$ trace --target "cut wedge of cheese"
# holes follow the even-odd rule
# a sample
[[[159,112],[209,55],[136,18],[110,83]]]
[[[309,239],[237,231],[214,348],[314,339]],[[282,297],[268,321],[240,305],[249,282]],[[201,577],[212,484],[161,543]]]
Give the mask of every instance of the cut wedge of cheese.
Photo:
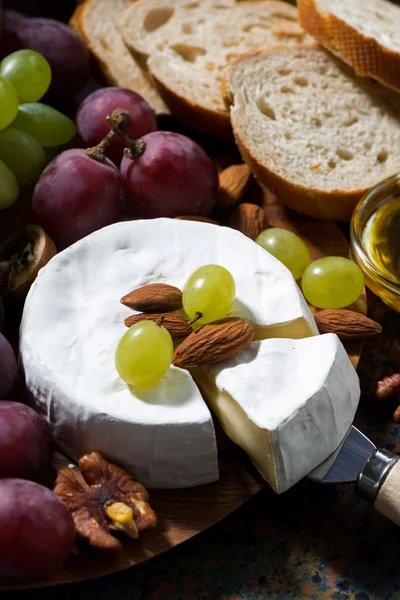
[[[339,338],[333,333],[301,340],[273,339],[254,343],[230,360],[192,371],[208,402],[228,436],[246,451],[259,471],[277,493],[284,492],[322,462],[337,448],[353,421],[360,394],[358,377]]]
[[[315,322],[292,275],[281,263],[252,241],[234,230],[209,224],[167,219],[118,223],[96,232],[57,255],[40,272],[27,297],[21,326],[20,347],[26,382],[36,407],[50,425],[57,443],[73,458],[79,458],[83,453],[96,450],[132,471],[143,484],[149,487],[167,488],[195,486],[216,480],[218,476],[216,445],[211,415],[188,372],[172,368],[158,386],[144,393],[129,387],[119,378],[114,363],[115,348],[125,331],[124,319],[133,312],[119,302],[123,295],[148,283],[166,282],[182,289],[188,277],[200,266],[213,263],[226,267],[236,279],[237,295],[232,314],[244,317],[253,323],[259,337],[304,337],[318,334]]]

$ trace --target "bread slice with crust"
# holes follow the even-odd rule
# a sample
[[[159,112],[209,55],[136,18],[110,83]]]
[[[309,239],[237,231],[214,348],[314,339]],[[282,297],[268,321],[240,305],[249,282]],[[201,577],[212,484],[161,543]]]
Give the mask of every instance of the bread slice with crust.
[[[279,47],[265,49],[240,58],[227,68],[224,99],[231,105],[230,111],[234,135],[241,154],[260,183],[276,194],[279,199],[292,208],[313,217],[332,220],[349,220],[356,203],[367,190],[390,175],[400,171],[400,109],[399,96],[374,81],[356,76],[350,67],[334,57],[320,46],[299,48]]]
[[[71,18],[70,25],[83,40],[100,65],[101,69],[109,83],[118,87],[126,88],[136,91],[150,104],[157,114],[162,115],[169,113],[154,84],[146,73],[142,70],[125,45],[117,27],[117,22],[123,15],[125,9],[131,5],[133,0],[85,0],[76,10]]]
[[[361,76],[369,76],[400,92],[400,7],[385,0],[297,0],[300,22],[305,29],[325,47],[353,67],[357,74]]]
[[[297,10],[284,2],[273,0],[237,2],[233,0],[137,0],[125,12],[121,28],[125,42],[141,65],[147,66],[172,114],[187,124],[203,132],[219,137],[231,137],[232,133],[228,111],[222,101],[220,91],[224,68],[229,61],[242,54],[270,43],[298,44],[307,36],[297,23]]]

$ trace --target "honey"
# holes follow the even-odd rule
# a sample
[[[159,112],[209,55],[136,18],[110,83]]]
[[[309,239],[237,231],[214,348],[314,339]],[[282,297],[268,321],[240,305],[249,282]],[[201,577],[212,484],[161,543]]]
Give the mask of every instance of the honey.
[[[371,262],[377,266],[377,268],[389,277],[400,283],[400,196],[379,208],[369,219],[363,233],[363,246]]]
[[[400,312],[400,173],[380,183],[367,193],[360,201],[353,214],[350,228],[352,257],[364,272],[366,285],[374,292],[390,307]]]

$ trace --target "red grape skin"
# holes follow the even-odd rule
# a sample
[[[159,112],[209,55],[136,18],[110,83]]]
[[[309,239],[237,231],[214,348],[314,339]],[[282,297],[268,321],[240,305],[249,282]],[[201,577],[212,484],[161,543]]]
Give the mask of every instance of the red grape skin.
[[[67,92],[70,97],[81,90],[88,80],[91,72],[91,61],[89,52],[79,36],[63,23],[51,19],[39,18],[29,18],[25,17],[17,18],[12,14],[10,19],[7,10],[4,35],[1,44],[1,53],[2,57],[16,50],[27,48],[37,51],[45,57],[49,63],[52,71],[52,81],[44,101],[50,103],[56,99],[62,99]]]
[[[106,159],[104,164],[89,157],[83,149],[72,149],[61,153],[52,160],[41,175],[35,187],[32,199],[32,210],[34,221],[42,226],[55,243],[58,249],[61,250],[98,229],[116,222],[124,206],[125,190],[124,182],[118,170],[112,162]]]
[[[81,104],[76,115],[77,130],[87,147],[95,146],[103,139],[110,129],[106,119],[115,109],[120,108],[126,109],[130,113],[131,122],[125,132],[131,139],[137,139],[157,129],[157,121],[155,113],[148,103],[136,93],[130,90],[122,88],[111,87],[98,90],[89,95]],[[120,164],[125,146],[122,140],[118,138],[114,138],[106,152],[107,156],[111,158],[116,164]]]
[[[7,477],[32,478],[45,464],[49,458],[51,440],[50,433],[43,419],[31,408],[23,404],[16,402],[2,401],[0,405],[0,478]]]
[[[24,580],[33,578],[38,579],[48,576],[55,572],[71,550],[75,536],[75,528],[71,514],[61,500],[50,490],[39,484],[26,480],[11,478],[0,479],[0,577],[5,579]]]
[[[0,400],[6,398],[14,386],[17,378],[17,363],[15,354],[10,344],[4,336],[0,332]]]
[[[130,205],[136,215],[143,218],[172,217],[184,215],[192,215],[207,216],[211,212],[215,205],[218,189],[218,177],[215,165],[200,146],[189,138],[176,133],[160,131],[143,136],[146,146],[144,154],[140,157],[133,160],[125,156],[121,163],[121,172],[127,184],[127,198]]]

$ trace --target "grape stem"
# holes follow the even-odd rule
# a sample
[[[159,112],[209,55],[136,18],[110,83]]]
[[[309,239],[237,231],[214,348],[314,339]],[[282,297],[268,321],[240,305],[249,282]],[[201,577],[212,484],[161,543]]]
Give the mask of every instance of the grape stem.
[[[142,140],[132,140],[122,131],[130,125],[130,117],[129,112],[121,108],[118,108],[113,111],[111,115],[106,118],[107,122],[110,126],[111,129],[104,138],[97,146],[86,149],[86,154],[90,157],[99,162],[104,163],[106,159],[106,151],[113,139],[117,136],[121,138],[128,147],[125,150],[125,154],[131,158],[139,157],[145,152],[145,142]]]
[[[203,315],[201,312],[196,312],[194,318],[189,321],[189,325],[191,326],[195,323],[204,316]]]
[[[129,125],[130,119],[129,113],[123,109],[120,108],[113,111],[110,117],[109,115],[106,119],[114,134],[120,137],[127,146],[124,151],[124,155],[132,159],[142,156],[145,150],[146,146],[145,142],[141,139],[133,140],[126,135],[123,130]]]
[[[165,319],[165,315],[163,314],[162,313],[156,322],[156,324],[160,327],[162,326]]]

